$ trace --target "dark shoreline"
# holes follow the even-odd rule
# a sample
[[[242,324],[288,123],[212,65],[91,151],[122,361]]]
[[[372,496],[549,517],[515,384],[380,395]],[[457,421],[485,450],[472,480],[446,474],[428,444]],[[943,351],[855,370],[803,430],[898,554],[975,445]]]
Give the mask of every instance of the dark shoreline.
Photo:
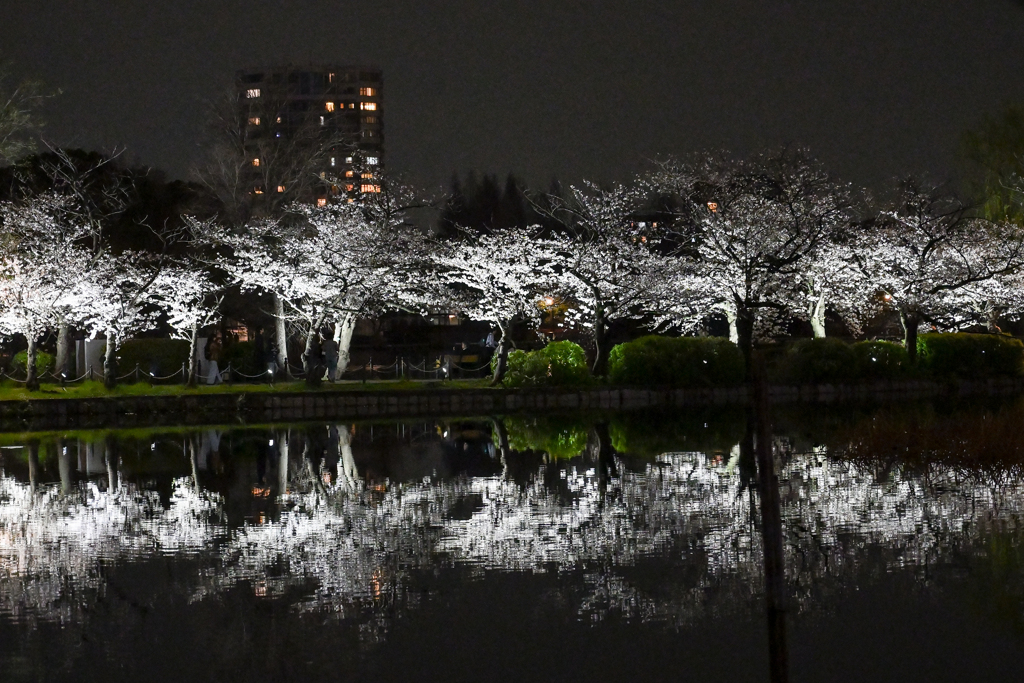
[[[0,402],[0,432],[119,428],[316,420],[491,415],[559,411],[637,410],[747,404],[751,391],[745,386],[698,389],[658,389],[603,387],[580,389],[405,389],[398,391],[365,391],[195,394],[176,396],[118,396],[95,398],[10,400]],[[1024,378],[995,378],[986,380],[941,382],[926,380],[877,382],[849,385],[770,386],[769,399],[777,404],[806,403],[818,404],[897,401],[945,397],[995,396],[1024,393]]]

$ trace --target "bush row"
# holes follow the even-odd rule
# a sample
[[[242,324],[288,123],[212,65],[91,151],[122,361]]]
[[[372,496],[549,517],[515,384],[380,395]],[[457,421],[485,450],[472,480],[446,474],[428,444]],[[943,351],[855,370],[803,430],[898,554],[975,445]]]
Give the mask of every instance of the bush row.
[[[1024,375],[1024,343],[1009,336],[959,333],[921,334],[918,339],[918,365],[912,369],[903,345],[886,341],[866,341],[850,344],[834,338],[800,340],[776,355],[769,369],[770,381],[778,383],[803,384],[831,383],[838,384],[883,379],[892,380],[916,377],[949,378],[970,378]],[[650,335],[612,348],[609,361],[609,381],[615,385],[663,387],[707,387],[736,385],[744,380],[744,360],[737,346],[724,338],[674,338]],[[562,341],[533,352],[512,351],[505,386],[581,386],[592,382],[583,349],[572,342]]]

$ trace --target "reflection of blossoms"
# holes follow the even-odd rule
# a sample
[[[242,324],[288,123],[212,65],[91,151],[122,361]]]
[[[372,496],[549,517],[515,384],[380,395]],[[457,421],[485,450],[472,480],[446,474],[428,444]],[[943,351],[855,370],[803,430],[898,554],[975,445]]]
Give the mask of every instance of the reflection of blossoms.
[[[523,485],[498,476],[418,481],[373,488],[360,481],[350,458],[344,462],[346,476],[327,489],[313,477],[304,486],[294,478],[280,520],[228,529],[221,499],[196,489],[187,478],[175,481],[170,504],[163,509],[156,493],[127,486],[105,494],[89,483],[70,495],[0,477],[0,611],[72,619],[85,591],[103,591],[102,561],[143,559],[157,553],[194,558],[199,575],[176,579],[175,588],[197,601],[245,585],[258,597],[302,593],[299,608],[348,618],[371,616],[367,628],[387,629],[378,617],[415,606],[416,570],[458,566],[492,570],[579,573],[567,596],[580,618],[593,622],[614,614],[629,619],[681,622],[731,609],[746,609],[760,588],[762,559],[756,497],[732,466],[699,453],[667,453],[638,473],[619,466],[619,475],[602,480],[597,471],[574,460],[549,473],[543,466]],[[833,586],[854,585],[869,561],[887,568],[934,565],[982,539],[994,523],[1011,523],[1024,513],[1024,488],[1016,481],[995,487],[961,478],[951,468],[933,468],[925,475],[894,470],[881,480],[857,464],[835,461],[818,452],[788,457],[779,471],[789,579],[799,608],[808,608]],[[648,562],[670,562],[678,579],[651,588],[636,583],[627,569]]]

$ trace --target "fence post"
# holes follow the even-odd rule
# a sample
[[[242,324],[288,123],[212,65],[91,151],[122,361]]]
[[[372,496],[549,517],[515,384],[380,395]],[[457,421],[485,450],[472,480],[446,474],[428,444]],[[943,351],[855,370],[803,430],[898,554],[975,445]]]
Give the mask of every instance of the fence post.
[[[90,382],[93,378],[93,372],[91,364],[90,363],[87,367],[88,371],[87,375]]]
[[[140,365],[141,364],[137,363],[134,371],[134,375],[135,383],[138,383],[139,379],[140,367]]]

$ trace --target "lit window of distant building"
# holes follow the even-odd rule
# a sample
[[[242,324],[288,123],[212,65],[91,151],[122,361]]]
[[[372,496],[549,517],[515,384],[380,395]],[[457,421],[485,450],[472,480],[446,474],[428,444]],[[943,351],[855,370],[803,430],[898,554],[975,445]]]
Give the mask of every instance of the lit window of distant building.
[[[348,108],[353,109],[355,108],[355,104],[354,102],[350,102],[348,105]]]
[[[277,191],[278,193],[282,193],[285,192],[285,186],[283,185],[278,185],[277,187]]]
[[[366,124],[374,124],[378,123],[378,121],[377,117],[373,116],[368,116],[363,118],[363,123]]]
[[[379,158],[375,156],[368,156],[366,159],[366,164],[370,166],[374,166],[379,164]]]
[[[327,205],[327,200],[325,197],[321,197],[317,199],[317,205],[322,207]]]
[[[259,117],[250,117],[248,120],[250,125],[256,126],[260,126],[261,120]]]
[[[282,118],[279,116],[277,117],[276,118],[276,123],[280,124],[282,122]]]
[[[252,166],[257,167],[261,166],[260,165],[260,159],[255,157],[252,161]]]
[[[322,171],[321,171],[319,175],[319,176],[321,179],[325,179],[326,177],[326,173]]]
[[[325,107],[326,111],[331,112],[335,111],[335,103],[330,101],[325,103]]]
[[[376,95],[376,90],[371,87],[360,87],[359,92],[360,96],[364,96],[371,97]]]
[[[353,162],[353,157],[351,156],[349,156],[345,158],[345,163],[350,164]]]
[[[263,190],[261,188],[257,187],[255,188],[254,189],[254,193],[258,195],[259,195],[263,194]]]
[[[334,157],[330,157],[330,165],[331,167],[335,167],[336,165],[336,158]]]
[[[347,184],[345,184],[345,190],[350,192],[353,190],[354,186],[353,184],[349,183]]]
[[[349,170],[345,172],[345,177],[350,177],[348,178],[354,177],[354,172],[351,170]]]
[[[360,175],[361,179],[373,179],[375,175],[371,172],[365,172]]]
[[[320,116],[320,125],[323,126],[325,125],[325,118],[324,116]]]
[[[362,184],[360,187],[361,192],[366,193],[379,193],[381,190],[379,185],[369,184]]]
[[[333,72],[328,73],[328,79],[329,83],[333,83],[335,79],[335,75],[337,75]]]
[[[246,90],[246,97],[250,99],[257,98],[261,97],[261,90],[258,88],[251,88]]]
[[[367,111],[377,111],[377,104],[374,102],[360,102],[360,109]]]

